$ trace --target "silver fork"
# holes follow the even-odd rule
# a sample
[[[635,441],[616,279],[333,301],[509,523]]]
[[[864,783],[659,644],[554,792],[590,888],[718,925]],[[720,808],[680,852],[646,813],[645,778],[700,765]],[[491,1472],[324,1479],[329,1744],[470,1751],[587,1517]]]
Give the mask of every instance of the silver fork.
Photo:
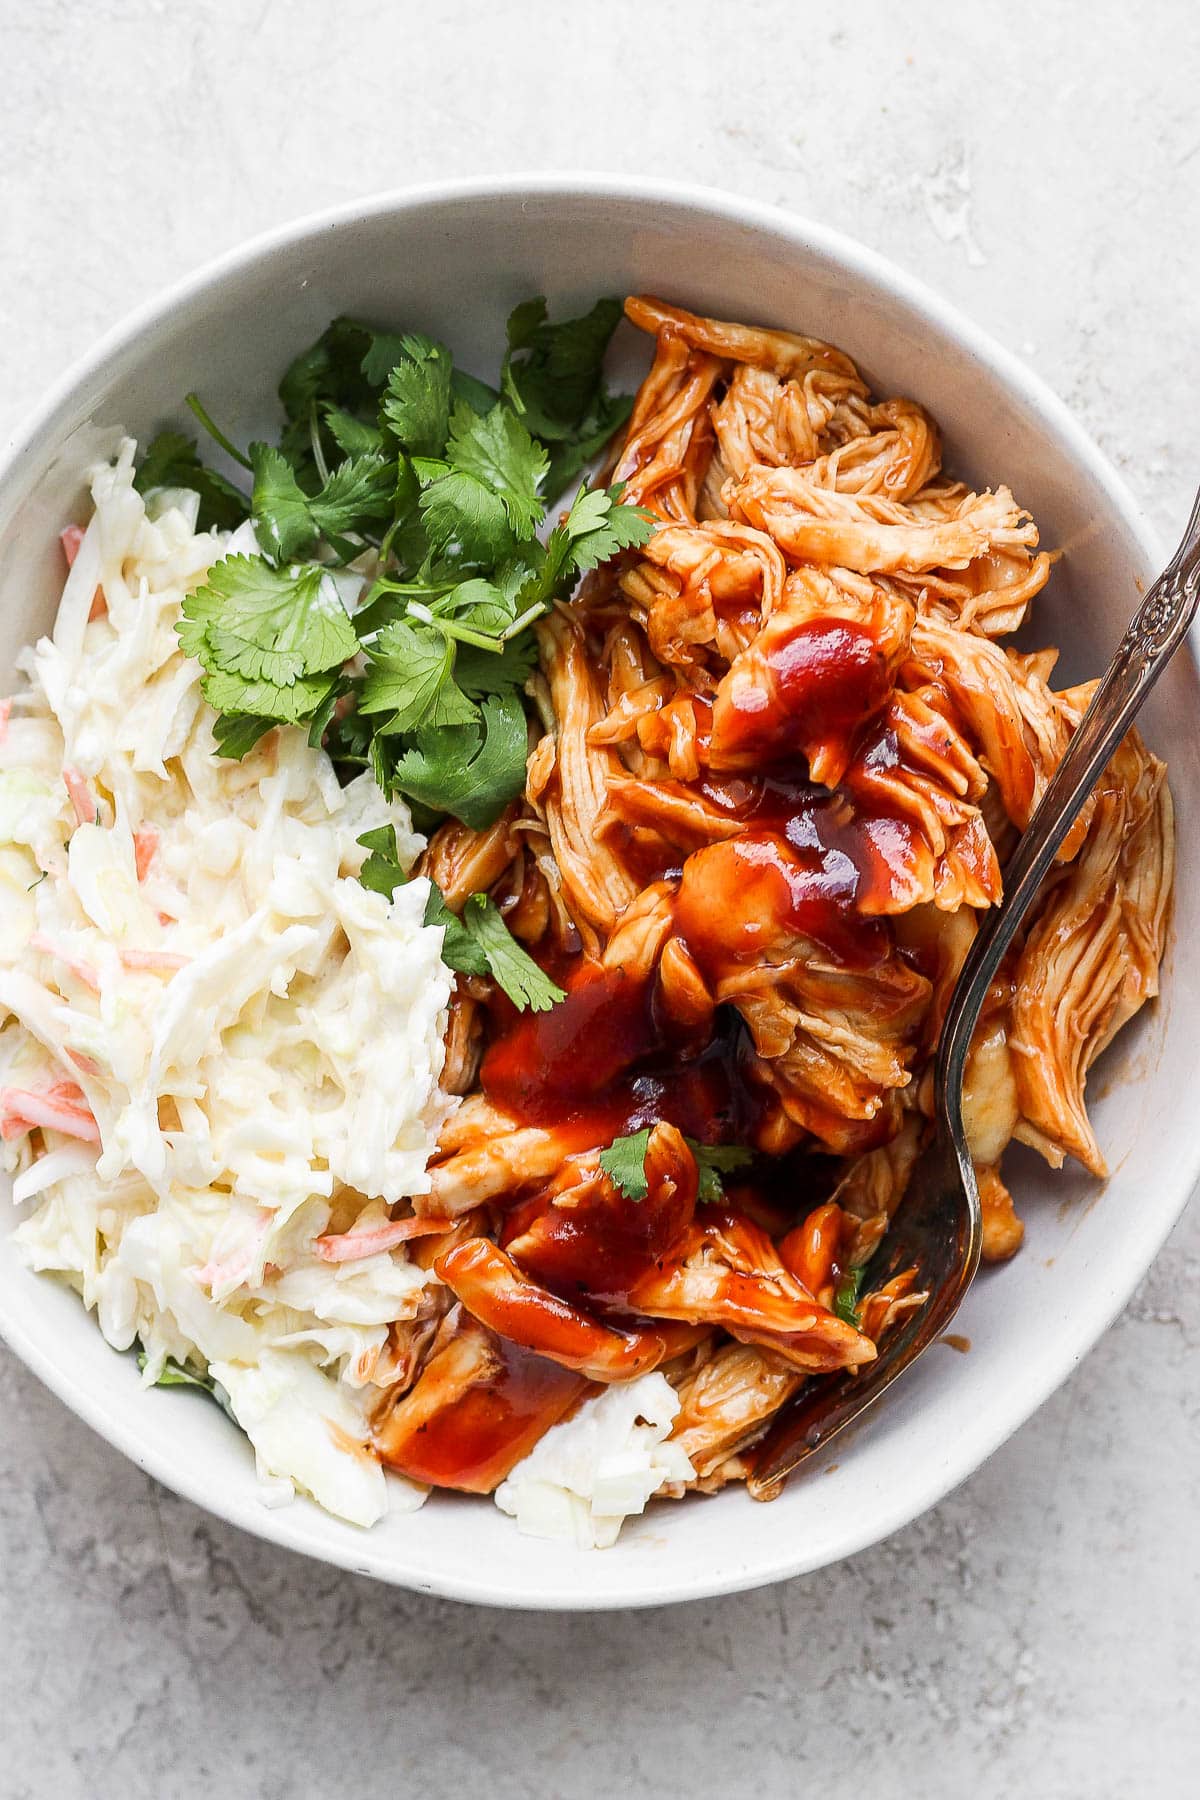
[[[1004,902],[985,916],[960,974],[942,1028],[935,1073],[935,1131],[914,1167],[903,1201],[870,1271],[876,1287],[914,1265],[931,1298],[888,1337],[877,1360],[860,1373],[813,1379],[780,1415],[757,1451],[749,1489],[757,1499],[772,1498],[796,1466],[861,1415],[950,1324],[978,1268],[981,1243],[980,1198],[962,1118],[963,1079],[969,1047],[990,984],[1071,827],[1158,678],[1185,637],[1200,602],[1200,494],[1177,552],[1143,600],[1006,868]]]

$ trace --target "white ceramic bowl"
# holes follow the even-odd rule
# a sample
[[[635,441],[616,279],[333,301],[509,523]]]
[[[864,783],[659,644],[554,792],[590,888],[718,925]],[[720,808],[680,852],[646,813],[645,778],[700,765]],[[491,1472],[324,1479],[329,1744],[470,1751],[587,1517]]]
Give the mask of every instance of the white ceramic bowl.
[[[50,623],[62,573],[56,533],[83,502],[82,471],[119,424],[140,435],[180,416],[181,395],[194,387],[241,440],[271,423],[273,386],[289,357],[340,311],[436,333],[481,375],[496,369],[508,310],[536,292],[567,313],[603,293],[653,292],[703,312],[796,328],[842,345],[881,392],[915,395],[942,424],[949,465],[970,480],[1009,483],[1065,558],[1036,607],[1035,640],[1060,644],[1068,679],[1101,669],[1139,590],[1158,565],[1157,547],[1113,471],[1041,382],[928,291],[853,242],[784,214],[716,194],[604,178],[516,179],[392,195],[288,226],[223,259],[129,320],[70,373],[0,461],[0,667]],[[488,1502],[443,1495],[364,1534],[303,1502],[272,1512],[260,1504],[248,1445],[216,1409],[177,1391],[142,1391],[130,1359],[110,1352],[73,1294],[22,1269],[8,1242],[12,1210],[0,1205],[0,1329],[18,1354],[75,1412],[161,1482],[261,1537],[387,1581],[474,1601],[530,1608],[605,1608],[705,1597],[812,1570],[859,1550],[905,1524],[972,1472],[1063,1381],[1123,1305],[1185,1204],[1200,1166],[1200,1137],[1192,1120],[1200,959],[1167,957],[1166,998],[1125,1032],[1092,1081],[1093,1118],[1114,1174],[1103,1184],[1014,1155],[1010,1172],[1029,1234],[1015,1263],[981,1275],[960,1315],[969,1355],[934,1346],[879,1411],[766,1507],[734,1488],[713,1499],[652,1508],[609,1552],[585,1554],[523,1536]],[[1171,766],[1180,848],[1176,930],[1186,944],[1200,926],[1200,744],[1194,726],[1200,694],[1195,660],[1181,654],[1143,721],[1149,739]],[[630,331],[619,347],[630,383],[646,364],[647,344]]]

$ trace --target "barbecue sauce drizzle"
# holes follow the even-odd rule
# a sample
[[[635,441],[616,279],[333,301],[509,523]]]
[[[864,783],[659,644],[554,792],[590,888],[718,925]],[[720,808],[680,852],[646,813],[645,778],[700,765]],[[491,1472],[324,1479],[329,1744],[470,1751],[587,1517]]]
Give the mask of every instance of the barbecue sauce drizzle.
[[[811,940],[834,964],[867,971],[894,950],[885,914],[894,909],[919,846],[914,823],[879,809],[871,777],[900,763],[899,744],[884,715],[892,680],[869,632],[842,619],[808,621],[770,651],[770,683],[742,696],[742,714],[725,738],[754,753],[754,773],[704,776],[693,791],[736,823],[720,905],[691,904],[676,851],[637,873],[677,881],[676,931],[706,976],[757,956],[764,931],[782,928]],[[765,1102],[751,1075],[746,1029],[731,1008],[718,1008],[712,1035],[703,1045],[684,1042],[656,1002],[655,987],[579,955],[546,962],[567,997],[547,1013],[519,1012],[500,994],[493,1004],[491,1038],[479,1072],[484,1095],[527,1125],[552,1125],[572,1152],[604,1147],[617,1137],[666,1120],[700,1143],[751,1143]],[[590,1384],[544,1359],[497,1338],[502,1371],[425,1425],[399,1465],[414,1479],[475,1492],[490,1492],[553,1423],[574,1408]],[[728,1200],[779,1233],[827,1196],[838,1162],[808,1148],[727,1183]],[[644,1265],[598,1234],[593,1247],[597,1290],[617,1305]],[[809,779],[807,759],[817,743],[838,745],[845,772],[836,789],[819,788]],[[517,1201],[500,1227],[500,1242],[509,1242],[545,1203],[536,1195]],[[708,701],[696,698],[703,745],[712,715]]]

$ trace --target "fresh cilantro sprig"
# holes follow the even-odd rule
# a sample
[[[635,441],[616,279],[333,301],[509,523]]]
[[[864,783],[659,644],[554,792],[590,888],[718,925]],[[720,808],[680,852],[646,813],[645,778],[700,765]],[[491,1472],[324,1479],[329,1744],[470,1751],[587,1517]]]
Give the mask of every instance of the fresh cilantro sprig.
[[[635,1133],[618,1137],[600,1153],[599,1161],[601,1168],[616,1188],[629,1200],[639,1204],[647,1198],[648,1182],[645,1171],[645,1161],[651,1128],[645,1128]]]
[[[866,1271],[866,1264],[851,1265],[842,1275],[837,1284],[834,1292],[833,1311],[840,1319],[856,1328],[861,1328],[860,1295]]]
[[[488,971],[518,1008],[538,1012],[547,1010],[565,998],[565,993],[520,946],[512,936],[494,902],[483,893],[475,893],[466,900],[461,920],[462,927],[485,959]]]
[[[442,957],[448,966],[464,975],[491,976],[518,1008],[545,1011],[564,997],[564,991],[554,983],[513,938],[492,899],[480,892],[469,897],[460,917],[452,912],[436,884],[431,882],[423,923],[444,927]],[[356,841],[369,852],[358,877],[365,887],[390,899],[408,877],[400,864],[394,827],[387,826],[365,833]]]
[[[406,884],[409,878],[399,861],[395,826],[388,825],[368,831],[357,838],[357,843],[369,852],[360,869],[358,878],[362,886],[391,900],[398,886]]]
[[[274,724],[299,724],[345,768],[369,768],[388,796],[403,795],[428,826],[448,814],[479,830],[491,824],[523,789],[529,738],[522,693],[537,658],[531,625],[603,560],[646,542],[656,522],[613,489],[580,487],[547,531],[546,506],[601,448],[627,415],[630,402],[607,393],[601,365],[621,307],[602,300],[583,318],[552,323],[539,299],[515,309],[497,388],[457,368],[448,347],[419,332],[384,332],[343,316],[292,362],[278,386],[286,423],[276,443],[256,439],[243,451],[193,394],[187,404],[218,447],[249,474],[250,495],[201,463],[193,440],[169,432],[154,441],[136,476],[140,488],[191,487],[200,495],[200,522],[231,528],[250,516],[260,554],[228,556],[184,602],[179,640],[201,664],[203,694],[218,713],[213,732],[220,754],[242,758]],[[349,564],[356,585],[339,584],[330,571]]]
[[[528,741],[526,714],[519,694],[511,691],[490,694],[480,702],[478,720],[459,725],[423,726],[413,733],[410,745],[385,772],[377,768],[377,778],[387,791],[411,797],[429,808],[450,813],[474,830],[485,830],[524,789]]]
[[[358,639],[329,571],[316,564],[282,569],[272,567],[264,558],[236,555],[214,564],[205,583],[186,599],[177,630],[183,650],[201,662],[203,695],[220,715],[215,732],[222,753],[243,755],[270,722],[299,723],[310,718],[327,697],[336,670],[358,650]],[[252,735],[250,726],[235,729],[234,720],[253,719],[262,728]]]
[[[252,508],[258,539],[266,554],[277,562],[289,562],[311,554],[322,535],[332,542],[347,531],[363,531],[390,517],[395,472],[379,450],[349,456],[326,477],[315,494],[304,493],[294,469],[281,450],[264,443],[252,443],[249,451],[254,477]],[[362,549],[362,544],[351,547],[352,556]]]
[[[604,357],[621,315],[620,302],[602,298],[585,317],[556,324],[549,322],[544,297],[518,305],[508,321],[508,349],[502,373],[502,390],[531,433],[540,438],[549,448],[548,492],[561,492],[602,449],[630,414],[632,397],[608,395],[602,373]]]
[[[644,1165],[652,1128],[648,1127],[637,1132],[615,1139],[600,1155],[600,1166],[614,1184],[631,1202],[640,1203],[647,1197],[649,1187]],[[699,1178],[697,1197],[701,1203],[718,1203],[725,1197],[722,1175],[747,1166],[752,1159],[753,1152],[741,1146],[705,1145],[690,1137],[686,1141],[697,1163]]]
[[[702,1203],[719,1204],[724,1198],[723,1175],[746,1168],[753,1159],[753,1152],[747,1147],[726,1145],[703,1145],[692,1139],[687,1139],[696,1159],[699,1173],[698,1200]]]

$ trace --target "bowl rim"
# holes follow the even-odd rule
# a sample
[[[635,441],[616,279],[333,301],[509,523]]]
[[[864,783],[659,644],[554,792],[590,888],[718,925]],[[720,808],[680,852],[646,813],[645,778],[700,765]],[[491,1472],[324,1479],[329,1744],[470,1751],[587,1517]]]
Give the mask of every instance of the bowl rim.
[[[666,207],[764,232],[828,258],[850,277],[893,295],[956,342],[1031,409],[1109,501],[1152,567],[1163,561],[1159,536],[1109,460],[1046,380],[932,288],[883,255],[838,230],[778,206],[699,184],[607,173],[562,171],[463,178],[387,189],[298,216],[252,236],[187,273],[127,313],[80,354],[0,442],[0,493],[42,434],[51,432],[81,386],[180,308],[270,255],[321,234],[389,214],[399,215],[470,201],[514,202],[534,198],[605,200]],[[0,1314],[0,1338],[69,1409],[145,1472],[204,1510],[270,1543],[385,1582],[456,1600],[517,1610],[598,1611],[700,1600],[768,1585],[856,1555],[920,1517],[975,1472],[1059,1387],[1120,1313],[1187,1205],[1200,1171],[1199,1139],[1173,1194],[1141,1238],[1140,1253],[1127,1261],[1128,1276],[1102,1295],[1075,1349],[1039,1367],[1036,1376],[998,1396],[985,1429],[978,1418],[920,1487],[892,1500],[883,1495],[869,1525],[852,1534],[836,1556],[807,1557],[803,1546],[713,1579],[703,1571],[658,1580],[644,1564],[598,1593],[580,1597],[548,1587],[517,1595],[485,1567],[468,1579],[420,1566],[370,1567],[369,1535],[347,1531],[344,1546],[311,1540],[301,1522],[281,1536],[274,1513],[221,1487],[212,1492],[188,1476],[57,1368],[20,1326]],[[1200,669],[1200,652],[1193,637],[1186,652]]]

